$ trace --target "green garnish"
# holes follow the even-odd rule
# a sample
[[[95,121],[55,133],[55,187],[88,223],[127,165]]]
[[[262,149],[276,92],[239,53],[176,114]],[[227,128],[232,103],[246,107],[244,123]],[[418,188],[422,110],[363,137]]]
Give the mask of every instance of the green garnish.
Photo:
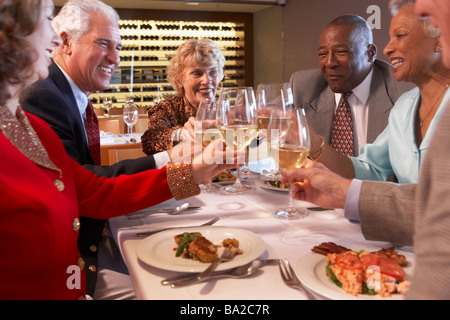
[[[274,187],[279,188],[288,188],[290,184],[282,184],[280,180],[275,180],[277,181],[267,181]],[[283,185],[283,187],[281,186]]]
[[[326,269],[326,273],[330,278],[338,287],[342,288],[342,283],[339,281],[334,273],[331,268],[332,264],[327,264]]]
[[[183,234],[183,238],[181,238],[176,252],[176,257],[179,257],[188,245],[190,243],[194,240],[200,236],[201,235],[197,233],[192,235],[188,232],[184,232]]]

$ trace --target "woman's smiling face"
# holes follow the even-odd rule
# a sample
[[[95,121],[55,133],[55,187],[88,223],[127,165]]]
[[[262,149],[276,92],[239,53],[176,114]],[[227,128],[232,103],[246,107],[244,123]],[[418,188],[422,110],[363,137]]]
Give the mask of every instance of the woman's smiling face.
[[[55,47],[60,45],[62,42],[54,30],[51,24],[53,18],[54,8],[53,2],[50,0],[42,0],[41,16],[39,22],[39,23],[33,33],[26,37],[26,39],[30,44],[36,53],[37,55],[36,59],[33,64],[34,75],[31,80],[31,82],[44,79],[48,76],[48,66],[51,64],[50,55]]]
[[[415,15],[413,7],[406,7],[399,10],[397,14],[391,19],[390,34],[390,41],[383,52],[388,56],[393,66],[393,72],[397,81],[409,81],[417,84],[424,76],[427,77],[433,66],[440,59],[440,55],[436,51],[438,38],[427,37],[424,33],[422,21]]]
[[[185,70],[180,86],[184,88],[184,92],[185,96],[193,107],[197,107],[202,98],[208,97],[214,100],[219,80],[219,71],[218,66],[214,64],[210,65],[203,65],[197,62],[191,62]]]

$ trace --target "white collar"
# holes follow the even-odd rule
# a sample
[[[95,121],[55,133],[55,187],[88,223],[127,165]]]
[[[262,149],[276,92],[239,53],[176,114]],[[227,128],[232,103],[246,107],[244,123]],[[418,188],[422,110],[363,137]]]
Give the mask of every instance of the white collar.
[[[352,89],[352,92],[355,97],[365,105],[369,97],[370,93],[371,82],[373,73],[373,69],[372,69],[363,81],[356,87]],[[335,93],[335,98],[336,104],[338,106],[342,96],[342,93]]]

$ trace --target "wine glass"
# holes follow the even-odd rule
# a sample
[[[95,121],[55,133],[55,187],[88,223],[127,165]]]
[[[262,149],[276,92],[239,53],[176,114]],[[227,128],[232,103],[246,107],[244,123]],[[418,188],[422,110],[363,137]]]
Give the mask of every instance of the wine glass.
[[[132,135],[133,131],[133,126],[137,123],[138,119],[138,110],[136,106],[133,102],[133,101],[132,97],[127,97],[127,101],[124,107],[123,114],[123,118],[128,127],[127,133]]]
[[[255,98],[253,88],[249,87],[229,87],[221,89],[217,111],[217,126],[221,133],[226,144],[231,147],[243,150],[257,137],[257,128],[255,116],[256,106]],[[240,180],[239,168],[236,169],[236,178],[235,183],[231,186],[224,186],[221,191],[228,194],[239,194],[253,189],[253,187],[242,184]]]
[[[268,128],[271,110],[280,110],[284,111],[288,108],[293,107],[293,95],[289,83],[263,83],[258,85],[256,94],[257,104],[257,114],[256,116],[260,139],[266,142],[267,150],[267,156],[270,156],[270,131],[269,133]],[[282,179],[278,168],[274,168],[274,164],[272,162],[269,167],[274,169],[269,171],[263,170],[263,176],[266,180],[275,181]]]
[[[216,116],[217,113],[216,108],[216,104],[214,100],[209,97],[203,97],[199,103],[194,124],[194,134],[196,141],[200,143],[203,147],[207,147],[210,143],[216,140],[221,138],[221,132],[217,129]],[[209,193],[213,191],[213,185],[210,181],[207,185],[201,185],[200,187],[203,192]]]
[[[302,108],[297,109],[289,108],[286,110],[274,110],[271,112],[268,129],[270,130],[270,134],[271,156],[281,169],[300,168],[309,155],[310,143],[309,132],[305,114]],[[305,209],[298,209],[294,207],[291,191],[289,185],[289,199],[288,208],[279,210],[273,214],[277,217],[290,219],[303,217],[310,213]]]
[[[113,103],[111,98],[109,97],[104,97],[103,99],[103,103],[105,111],[105,117],[110,117],[110,116],[109,112],[112,107],[112,103]]]

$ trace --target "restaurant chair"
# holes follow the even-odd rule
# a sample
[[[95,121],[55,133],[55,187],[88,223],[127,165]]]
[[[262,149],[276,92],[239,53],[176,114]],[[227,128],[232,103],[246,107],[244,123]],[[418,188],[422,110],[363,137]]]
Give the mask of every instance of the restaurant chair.
[[[111,145],[101,146],[101,164],[105,166],[112,165],[120,161],[128,159],[134,159],[146,156],[146,155],[142,150],[142,143],[133,143],[131,144],[115,145]]]

